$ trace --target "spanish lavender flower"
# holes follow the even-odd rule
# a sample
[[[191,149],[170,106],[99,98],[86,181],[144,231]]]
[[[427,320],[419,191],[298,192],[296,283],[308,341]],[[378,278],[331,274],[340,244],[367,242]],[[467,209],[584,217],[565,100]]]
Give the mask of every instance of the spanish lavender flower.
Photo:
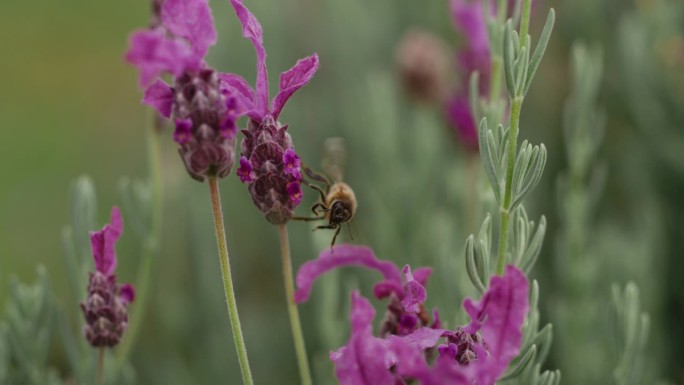
[[[269,103],[268,78],[262,28],[255,16],[244,6],[241,0],[231,0],[232,5],[242,25],[243,36],[251,41],[255,48],[257,60],[257,76],[255,90],[238,74],[220,74],[222,94],[235,100],[237,108],[233,110],[235,118],[244,115],[249,117],[248,129],[242,131],[244,135],[241,147],[240,167],[237,172],[241,181],[248,184],[250,194],[256,206],[270,222],[277,225],[286,223],[292,216],[295,208],[302,200],[300,161],[299,157],[295,152],[291,137],[286,126],[277,121],[284,105],[295,92],[309,82],[320,65],[316,54],[300,60],[289,70],[280,75],[279,94]]]
[[[422,326],[403,334],[386,334],[379,338],[374,336],[372,323],[375,311],[368,301],[357,293],[352,294],[351,335],[347,345],[332,353],[331,359],[335,365],[336,376],[342,385],[389,385],[404,384],[411,379],[425,385],[493,385],[504,372],[512,359],[518,355],[522,341],[522,325],[528,310],[528,283],[524,273],[513,266],[508,266],[503,277],[493,277],[488,288],[480,301],[465,300],[463,306],[471,319],[471,323],[453,330],[444,330],[437,326],[430,327]],[[340,245],[334,254],[325,250],[317,260],[307,262],[300,270],[297,277],[298,289],[296,300],[301,303],[307,299],[314,281],[317,277],[334,268],[351,265],[359,265],[381,272],[385,279],[374,286],[374,294],[379,297],[388,292],[403,294],[402,304],[407,312],[415,310],[414,305],[424,303],[426,296],[424,287],[415,276],[426,277],[428,270],[418,269],[413,279],[408,268],[403,269],[407,281],[401,287],[398,268],[392,262],[377,260],[369,248],[345,245]],[[436,351],[437,356],[433,364],[428,363],[427,350]]]
[[[408,265],[401,270],[391,262],[378,260],[370,248],[355,246],[343,245],[324,250],[318,259],[308,261],[300,267],[296,280],[298,289],[295,294],[295,302],[301,303],[307,300],[315,280],[324,273],[338,267],[349,266],[360,266],[380,272],[383,276],[383,280],[376,284],[373,289],[374,296],[379,299],[387,298],[389,301],[385,318],[382,325],[381,335],[405,335],[410,334],[421,327],[430,326],[430,321],[424,306],[427,296],[425,285],[431,273],[431,268],[419,268],[412,272]],[[434,321],[438,320],[438,316],[434,313]],[[436,325],[433,321],[432,327]],[[402,274],[404,278],[402,283]]]
[[[90,233],[91,246],[95,264],[95,272],[89,274],[88,297],[81,307],[85,318],[84,333],[87,340],[93,347],[112,347],[117,345],[127,327],[128,318],[127,307],[135,299],[135,292],[133,286],[129,284],[117,285],[115,272],[117,263],[115,244],[122,232],[122,220],[118,207],[113,207],[111,215],[110,223],[105,225],[102,230]]]
[[[223,178],[229,174],[235,159],[236,121],[239,105],[235,99],[222,93],[221,75],[204,63],[208,49],[216,43],[216,33],[211,12],[207,0],[154,0],[153,7],[154,13],[150,28],[134,32],[130,39],[130,46],[125,59],[140,70],[140,86],[146,88],[143,103],[156,109],[161,116],[174,119],[175,125],[174,140],[179,144],[179,152],[189,174],[198,181],[202,181],[211,173]],[[172,87],[159,78],[163,74],[173,75],[174,83]]]

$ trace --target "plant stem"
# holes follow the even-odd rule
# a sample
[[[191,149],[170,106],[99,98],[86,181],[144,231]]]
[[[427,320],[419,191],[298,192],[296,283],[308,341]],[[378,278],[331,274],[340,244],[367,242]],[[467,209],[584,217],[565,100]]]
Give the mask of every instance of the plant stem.
[[[151,185],[151,203],[152,207],[150,228],[147,237],[144,242],[142,257],[139,263],[138,274],[136,281],[136,300],[131,306],[129,327],[117,353],[117,369],[121,368],[125,362],[136,340],[144,320],[145,312],[148,306],[147,299],[152,280],[153,266],[157,256],[160,242],[163,205],[161,168],[160,149],[160,133],[162,122],[155,110],[151,111],[149,119],[150,125],[147,130],[147,145],[149,176],[149,181]]]
[[[531,10],[531,0],[523,0],[522,18],[520,32],[520,40],[521,48],[525,47],[526,38],[528,34]]]
[[[506,179],[504,198],[500,211],[500,226],[496,274],[501,276],[504,270],[505,258],[506,253],[510,218],[510,213],[512,193],[512,181],[517,149],[517,140],[519,129],[519,122],[521,106],[523,101],[523,97],[517,97],[512,101],[511,110],[509,135],[507,144]]]
[[[223,216],[219,190],[218,181],[215,175],[208,176],[213,213],[214,225],[218,248],[222,275],[229,316],[231,324],[233,337],[242,375],[244,385],[252,385],[253,381],[239,318],[234,291],[229,261],[229,257],[225,232],[223,222]]]
[[[98,354],[97,375],[96,384],[99,385],[104,385],[104,366],[105,348],[101,347],[97,350],[99,350]]]
[[[288,231],[285,224],[278,225],[282,258],[284,282],[291,327],[301,379],[301,385],[311,385],[312,381],[308,361],[297,305],[294,301],[294,287],[293,272],[290,251]]]

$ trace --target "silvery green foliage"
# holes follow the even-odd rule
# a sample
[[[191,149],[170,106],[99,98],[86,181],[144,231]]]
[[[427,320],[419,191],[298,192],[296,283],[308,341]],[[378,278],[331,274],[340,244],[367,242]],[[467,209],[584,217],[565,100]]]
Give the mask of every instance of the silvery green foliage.
[[[681,70],[681,37],[684,32],[684,4],[680,1],[662,1],[655,7],[642,7],[647,9],[637,9],[625,17],[619,25],[617,49],[618,53],[620,94],[625,100],[628,106],[626,110],[636,123],[636,127],[641,132],[640,139],[659,157],[672,167],[680,175],[684,174],[684,133],[681,128],[684,123],[684,113],[681,89],[684,85],[684,76]]]
[[[636,284],[629,282],[623,290],[619,285],[614,284],[612,290],[613,294],[612,303],[613,329],[615,334],[616,350],[618,358],[617,364],[613,373],[613,377],[615,385],[637,385],[643,383],[644,356],[645,346],[648,339],[650,321],[647,313],[641,311],[639,290]]]
[[[470,280],[480,292],[484,292],[497,263],[496,251],[500,254],[505,264],[513,264],[529,274],[540,252],[546,228],[546,219],[542,216],[538,224],[530,220],[522,203],[540,181],[547,157],[545,145],[533,146],[525,140],[515,154],[508,153],[517,149],[518,124],[520,108],[548,44],[555,18],[554,10],[550,10],[537,47],[532,52],[531,37],[525,33],[522,42],[518,32],[513,30],[513,20],[521,19],[521,30],[527,31],[529,19],[530,0],[516,1],[514,18],[504,23],[502,16],[487,16],[493,61],[503,58],[503,70],[507,93],[512,106],[511,121],[515,131],[511,136],[511,126],[506,128],[501,124],[490,130],[486,116],[493,110],[485,110],[479,129],[480,154],[484,168],[499,208],[499,223],[509,225],[510,231],[505,239],[499,239],[499,246],[505,249],[492,251],[492,216],[487,215],[477,236],[472,235],[467,239],[465,249],[466,267]],[[558,384],[560,380],[560,371],[541,371],[541,367],[550,349],[552,338],[552,328],[549,324],[540,329],[538,305],[539,291],[538,283],[534,280],[531,291],[530,310],[523,331],[523,343],[520,355],[515,359],[499,382],[503,384]],[[479,116],[477,109],[479,96],[472,93],[476,90],[477,76],[471,78],[471,106],[474,110],[474,116]],[[485,16],[490,14],[485,5]]]
[[[0,378],[4,384],[50,385],[61,383],[57,374],[48,364],[48,356],[52,334],[52,322],[54,318],[52,304],[51,291],[45,267],[40,265],[37,269],[38,279],[32,286],[22,283],[13,277],[10,283],[10,296],[4,310],[4,320],[0,324]]]
[[[602,286],[603,278],[599,272],[606,267],[606,259],[601,257],[590,240],[601,238],[593,236],[593,216],[602,193],[606,177],[606,169],[597,159],[605,129],[605,115],[597,107],[602,78],[603,63],[601,50],[597,47],[591,48],[577,42],[572,48],[572,92],[566,103],[564,113],[564,136],[568,170],[559,177],[557,183],[557,197],[559,209],[560,229],[556,239],[556,272],[559,278],[557,288],[559,300],[551,305],[554,321],[564,332],[558,338],[559,360],[564,366],[569,383],[604,383],[609,380],[607,371],[601,365],[583,365],[588,362],[596,362],[608,354],[600,332],[596,333],[597,327],[604,325],[601,297],[596,292],[605,292],[606,287]],[[585,369],[580,371],[569,370],[582,364]]]

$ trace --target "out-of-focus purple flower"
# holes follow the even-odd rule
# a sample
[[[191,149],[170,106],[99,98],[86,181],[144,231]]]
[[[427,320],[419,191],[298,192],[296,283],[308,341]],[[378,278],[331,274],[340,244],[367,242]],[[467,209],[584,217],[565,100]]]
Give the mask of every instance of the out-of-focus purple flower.
[[[357,293],[352,295],[352,332],[347,345],[330,354],[334,363],[336,375],[341,385],[402,384],[411,379],[425,385],[493,385],[504,372],[512,359],[518,355],[522,341],[521,329],[529,307],[528,300],[529,289],[527,280],[523,272],[512,266],[508,266],[503,277],[494,277],[480,301],[466,300],[463,305],[472,320],[469,324],[452,330],[444,330],[435,325],[440,323],[436,315],[432,327],[418,325],[401,333],[387,333],[384,319],[379,338],[374,336],[372,322],[375,312],[369,302]],[[374,287],[375,296],[382,297],[390,291],[395,298],[401,296],[401,306],[406,305],[401,315],[409,319],[411,315],[416,316],[414,304],[420,303],[421,311],[426,297],[423,284],[430,271],[418,269],[412,274],[408,267],[404,267],[405,283],[401,284],[401,274],[396,266],[390,262],[377,259],[368,248],[348,245],[335,246],[335,253],[325,250],[317,260],[304,263],[297,276],[298,292],[294,295],[297,302],[305,302],[316,278],[328,271],[338,267],[354,265],[366,267],[381,272],[385,279]],[[427,350],[433,348],[437,354],[435,361],[428,358]],[[408,322],[423,322],[417,317]],[[400,302],[390,302],[389,309]]]
[[[474,151],[478,151],[478,135],[477,126],[470,105],[468,96],[465,94],[457,95],[448,102],[446,112],[448,121],[455,130],[455,131],[463,145],[468,149]]]
[[[95,347],[111,347],[117,345],[127,327],[128,318],[127,313],[127,306],[135,299],[135,292],[133,286],[129,284],[117,285],[115,272],[117,263],[115,245],[123,231],[123,224],[119,209],[114,207],[111,213],[110,223],[105,225],[102,230],[90,233],[92,251],[95,264],[95,272],[89,274],[88,293],[86,301],[80,305],[85,318],[84,334],[89,343]]]
[[[451,53],[447,44],[437,36],[427,31],[412,28],[404,34],[397,45],[396,54],[396,61],[401,83],[407,95],[417,101],[429,104],[439,104],[448,95],[451,77]]]
[[[140,85],[146,88],[143,103],[155,108],[161,116],[172,119],[177,123],[174,138],[179,145],[179,152],[190,175],[196,180],[203,181],[209,173],[225,178],[233,167],[235,156],[236,114],[233,101],[223,94],[218,74],[206,65],[204,60],[209,48],[216,43],[216,33],[211,12],[207,0],[153,0],[153,18],[150,29],[136,31],[132,34],[126,60],[140,70]],[[159,78],[162,74],[171,74],[174,80],[172,87]]]
[[[322,251],[318,259],[308,261],[300,267],[296,277],[297,287],[294,300],[299,303],[306,301],[316,279],[327,272],[336,268],[348,266],[359,266],[378,271],[383,275],[383,279],[374,286],[373,291],[377,299],[388,298],[387,312],[381,328],[381,335],[407,335],[422,327],[430,326],[429,317],[424,307],[427,296],[425,286],[431,272],[430,268],[419,268],[412,272],[409,266],[405,266],[402,271],[392,262],[378,260],[371,249],[363,246],[339,245]],[[404,278],[402,283],[402,274]]]
[[[236,116],[249,116],[248,128],[243,130],[244,138],[241,143],[241,170],[251,169],[254,177],[246,178],[244,173],[239,174],[241,181],[249,184],[248,189],[255,205],[272,224],[283,224],[291,218],[297,205],[301,202],[302,192],[300,185],[301,177],[299,156],[295,152],[291,137],[287,130],[288,125],[282,125],[278,120],[284,106],[294,93],[309,82],[319,67],[319,60],[316,54],[299,60],[293,67],[281,74],[278,93],[269,104],[268,78],[262,28],[255,16],[245,7],[241,0],[230,0],[242,27],[243,36],[252,42],[256,53],[257,65],[257,75],[255,87],[251,87],[247,81],[237,74],[220,74],[221,92],[233,98],[236,104]],[[243,157],[250,165],[242,164]]]

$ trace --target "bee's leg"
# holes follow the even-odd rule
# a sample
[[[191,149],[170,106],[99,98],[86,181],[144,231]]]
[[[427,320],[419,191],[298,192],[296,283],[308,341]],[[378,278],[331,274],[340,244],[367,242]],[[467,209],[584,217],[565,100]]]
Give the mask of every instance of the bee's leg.
[[[331,183],[328,179],[328,178],[321,174],[315,172],[308,167],[306,166],[302,166],[303,169],[306,175],[311,179],[319,182],[324,184],[326,188],[326,191],[329,191]]]
[[[331,253],[337,237],[341,230],[341,226],[337,226],[337,229],[333,237],[331,244]]]
[[[326,198],[326,192],[318,186],[307,181],[303,179],[302,179],[301,183],[319,192],[321,201],[324,202],[325,202]]]
[[[336,224],[332,224],[330,225],[322,225],[318,226],[311,231],[314,231],[320,229],[337,229],[340,227]]]
[[[308,222],[309,221],[321,220],[325,219],[325,216],[315,217],[306,217],[294,216],[290,219],[295,220],[304,221]]]
[[[319,202],[310,207],[314,215],[318,216],[319,214],[318,210],[319,208],[322,209],[323,212],[330,211],[330,209],[328,208],[323,204]]]
[[[354,241],[352,230],[349,222],[346,222],[348,226],[349,233],[352,241],[353,239]]]

